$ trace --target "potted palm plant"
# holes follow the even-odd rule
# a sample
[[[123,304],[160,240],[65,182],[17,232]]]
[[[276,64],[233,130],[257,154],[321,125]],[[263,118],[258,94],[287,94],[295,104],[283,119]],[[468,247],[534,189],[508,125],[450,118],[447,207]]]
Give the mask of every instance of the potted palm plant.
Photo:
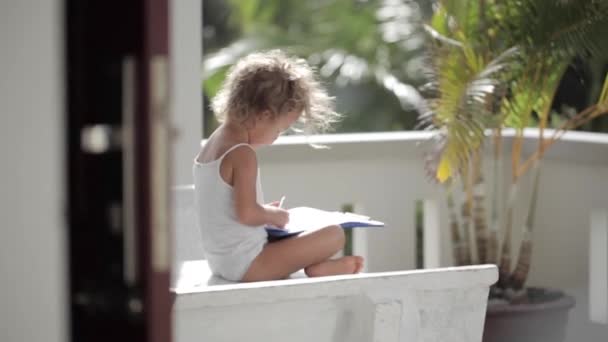
[[[563,341],[567,311],[575,304],[572,298],[556,290],[527,288],[526,284],[533,250],[532,231],[541,178],[542,161],[547,149],[567,131],[608,113],[608,75],[604,79],[602,90],[595,103],[568,119],[548,134],[553,99],[564,72],[574,57],[607,54],[601,40],[608,35],[608,2],[597,0],[528,0],[506,1],[478,0],[441,0],[436,5],[433,17],[426,28],[432,37],[429,52],[429,84],[423,88],[429,103],[420,117],[422,125],[437,130],[435,149],[429,164],[434,178],[446,185],[454,259],[456,264],[493,263],[499,266],[499,282],[492,288],[483,341]],[[507,193],[506,212],[499,222],[498,201],[504,127],[514,128],[511,153],[511,182]],[[489,222],[485,210],[485,178],[481,171],[484,144],[488,141],[493,145],[492,200]],[[530,201],[523,228],[523,235],[516,259],[511,243],[515,199]],[[523,130],[534,123],[538,126],[538,147],[533,154],[522,159]],[[533,178],[533,190],[530,199],[518,198],[518,187],[522,178],[529,173]],[[452,194],[458,183],[462,183],[462,206],[459,211]]]

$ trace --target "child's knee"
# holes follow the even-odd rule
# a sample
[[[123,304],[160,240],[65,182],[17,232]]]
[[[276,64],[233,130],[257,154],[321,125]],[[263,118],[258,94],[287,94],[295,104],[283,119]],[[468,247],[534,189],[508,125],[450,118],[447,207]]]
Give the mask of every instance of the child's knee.
[[[337,225],[333,225],[335,226],[329,226],[325,228],[325,229],[330,237],[331,241],[335,243],[335,247],[339,249],[343,248],[343,247],[345,243],[345,234],[343,228]]]

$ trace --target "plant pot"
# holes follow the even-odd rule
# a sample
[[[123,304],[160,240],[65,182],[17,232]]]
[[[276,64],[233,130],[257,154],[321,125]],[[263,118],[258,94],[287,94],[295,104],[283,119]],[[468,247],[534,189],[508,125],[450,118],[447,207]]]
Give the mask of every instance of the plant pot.
[[[489,303],[487,311],[483,337],[483,342],[563,342],[565,338],[568,319],[568,312],[575,304],[574,298],[565,294],[559,298],[548,301],[539,303],[512,304],[502,303]]]

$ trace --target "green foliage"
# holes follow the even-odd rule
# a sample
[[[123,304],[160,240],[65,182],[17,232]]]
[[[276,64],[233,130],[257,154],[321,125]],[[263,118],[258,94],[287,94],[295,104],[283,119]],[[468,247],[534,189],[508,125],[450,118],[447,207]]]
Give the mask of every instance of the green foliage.
[[[206,49],[203,62],[204,88],[207,96],[212,98],[224,78],[227,67],[243,56],[253,51],[280,48],[305,58],[318,69],[320,75],[337,98],[338,111],[345,114],[346,119],[337,131],[361,130],[361,126],[369,124],[370,130],[411,129],[416,125],[416,111],[422,100],[416,88],[423,83],[422,67],[425,37],[422,31],[423,14],[430,11],[430,3],[420,0],[420,4],[413,0],[390,1],[372,0],[366,1],[336,0],[332,1],[320,0],[303,1],[295,0],[226,0],[230,10],[230,26],[240,33],[228,44],[218,48]],[[365,92],[362,96],[353,96],[352,92],[356,93]],[[357,102],[358,106],[351,106],[349,102]],[[224,1],[210,0],[211,3]]]
[[[608,44],[608,27],[605,23],[608,0],[435,0],[370,0],[364,1],[342,0],[204,0],[204,35],[203,88],[207,97],[212,98],[224,79],[226,70],[239,58],[255,50],[281,48],[305,58],[314,65],[336,99],[338,110],[346,118],[337,128],[337,132],[414,129],[416,125],[416,113],[421,112],[422,127],[436,127],[446,134],[439,139],[451,153],[453,172],[457,173],[472,149],[479,145],[480,131],[500,125],[520,128],[549,121],[548,110],[557,86],[572,56],[605,56]],[[425,69],[429,65],[432,70],[427,97],[432,103],[437,97],[444,103],[438,108],[424,102],[418,91],[425,81]],[[606,72],[602,68],[608,57],[597,58],[593,75]],[[592,96],[587,103],[594,103],[602,88],[600,83],[591,90]],[[428,22],[427,36],[421,28],[423,22]],[[512,55],[499,57],[512,48],[516,48]],[[461,148],[462,144],[469,144],[471,148]],[[429,35],[434,41],[427,45]],[[533,77],[540,69],[539,78]],[[464,119],[466,123],[453,123]],[[424,58],[428,54],[429,64]]]
[[[203,88],[206,94],[210,94],[215,95],[219,90],[223,81],[224,81],[225,75],[228,69],[228,66],[224,66],[217,69],[217,71],[206,78],[203,84]]]
[[[608,74],[606,74],[605,79],[603,83],[603,87],[600,95],[598,100],[598,104],[608,107]]]
[[[507,1],[485,0],[442,0],[439,4],[430,23],[429,31],[436,41],[430,48],[432,95],[428,97],[430,111],[421,116],[421,121],[428,123],[439,129],[441,147],[434,166],[438,180],[444,181],[460,172],[468,165],[471,154],[483,144],[485,130],[504,126],[513,127],[520,130],[536,122],[543,127],[547,125],[554,95],[566,68],[576,55],[606,55],[605,41],[608,36],[608,2],[596,0],[563,1],[549,0],[527,0]]]

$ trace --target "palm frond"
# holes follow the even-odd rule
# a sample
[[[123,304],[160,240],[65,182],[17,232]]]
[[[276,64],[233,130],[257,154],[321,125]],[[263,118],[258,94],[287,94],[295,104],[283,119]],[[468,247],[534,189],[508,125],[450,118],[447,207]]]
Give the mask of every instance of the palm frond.
[[[608,109],[608,73],[607,73],[604,80],[603,87],[598,100],[598,105],[601,105]]]
[[[488,100],[496,91],[496,87],[506,67],[517,54],[517,49],[510,49],[504,52],[492,61],[487,62],[472,49],[465,46],[461,48],[452,46],[438,46],[432,54],[430,62],[433,67],[429,71],[432,81],[429,85],[437,96],[428,100],[430,110],[420,117],[421,121],[434,128],[438,128],[441,136],[442,147],[440,151],[441,156],[437,160],[435,173],[439,181],[444,181],[458,173],[464,165],[468,164],[471,152],[479,148],[485,138],[485,130],[494,127],[500,123],[488,104]]]
[[[462,43],[459,41],[455,39],[449,37],[443,34],[432,26],[427,25],[423,25],[425,30],[431,37],[439,42],[446,44],[451,45],[458,47],[462,47]]]
[[[438,2],[434,11],[434,14],[430,21],[429,25],[425,25],[425,29],[430,29],[437,32],[437,34],[444,37],[448,37],[450,33],[450,29],[448,24],[450,19],[450,17],[444,5]]]
[[[452,16],[448,22],[451,23],[450,29],[457,36],[464,40],[467,40],[478,35],[481,28],[479,23],[481,6],[479,0],[443,0],[440,5],[444,6],[446,12]]]
[[[606,49],[602,44],[608,31],[608,2],[601,0],[585,0],[567,1],[545,0],[521,0],[517,1],[507,1],[494,5],[495,17],[502,18],[493,22],[503,34],[501,39],[508,41],[510,45],[518,45],[531,54],[539,53],[556,55],[565,58],[570,58],[576,54],[606,54]]]

